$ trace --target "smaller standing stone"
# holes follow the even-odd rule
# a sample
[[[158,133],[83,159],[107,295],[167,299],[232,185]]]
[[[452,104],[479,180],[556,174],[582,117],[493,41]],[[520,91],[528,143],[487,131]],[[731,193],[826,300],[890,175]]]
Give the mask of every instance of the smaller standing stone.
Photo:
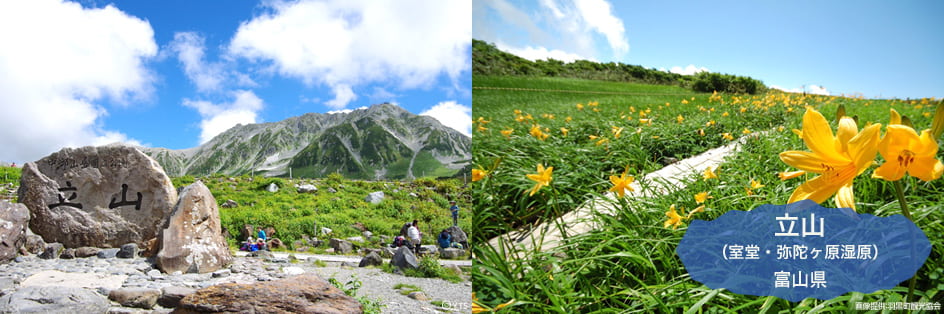
[[[334,249],[335,253],[343,254],[347,254],[353,252],[353,244],[347,241],[335,238],[332,238],[329,243],[329,246]]]
[[[25,205],[18,203],[10,203],[6,201],[0,201],[0,232],[0,263],[6,263],[15,258],[19,250],[26,242],[26,236],[28,232],[29,211]]]
[[[137,244],[133,243],[129,243],[121,246],[120,250],[116,253],[116,257],[121,258],[135,258],[138,254],[139,250]]]
[[[402,246],[398,248],[390,262],[391,264],[400,268],[411,268],[415,269],[419,268],[419,264],[416,258],[411,249],[405,246]]]

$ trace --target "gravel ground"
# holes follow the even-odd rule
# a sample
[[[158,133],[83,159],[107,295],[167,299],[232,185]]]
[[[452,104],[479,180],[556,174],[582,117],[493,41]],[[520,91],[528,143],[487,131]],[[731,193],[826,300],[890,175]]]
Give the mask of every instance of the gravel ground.
[[[375,268],[362,268],[329,266],[327,267],[302,267],[307,272],[315,273],[326,279],[334,278],[344,283],[355,277],[362,282],[363,286],[358,290],[357,295],[365,295],[372,299],[379,300],[384,306],[383,313],[440,313],[444,312],[465,313],[471,313],[471,295],[472,291],[471,282],[467,280],[459,283],[451,283],[441,279],[408,277],[387,273]],[[409,284],[420,287],[431,301],[444,301],[448,307],[438,307],[433,305],[428,301],[418,301],[401,294],[392,288],[398,283]]]

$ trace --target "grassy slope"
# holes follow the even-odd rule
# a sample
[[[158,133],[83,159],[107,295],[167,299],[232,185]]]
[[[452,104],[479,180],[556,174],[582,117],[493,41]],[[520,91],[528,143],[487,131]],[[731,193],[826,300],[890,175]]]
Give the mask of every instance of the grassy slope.
[[[654,199],[622,199],[616,217],[600,216],[603,228],[572,238],[564,246],[547,252],[511,252],[476,246],[475,290],[480,301],[491,307],[515,298],[515,310],[539,312],[579,312],[614,308],[670,312],[689,310],[793,312],[817,308],[840,311],[853,307],[855,302],[901,302],[907,292],[907,282],[893,289],[868,294],[849,293],[828,301],[808,300],[794,303],[771,297],[744,296],[722,291],[713,291],[690,279],[674,251],[686,229],[671,230],[662,226],[669,205],[691,209],[697,206],[692,195],[709,190],[714,198],[706,202],[706,212],[696,214],[694,218],[711,220],[730,210],[749,210],[761,204],[784,204],[804,177],[781,182],[775,173],[791,169],[777,157],[784,150],[808,150],[789,129],[801,127],[802,105],[813,105],[832,121],[838,104],[844,104],[847,114],[859,116],[860,127],[867,122],[887,124],[889,107],[909,116],[919,129],[929,128],[934,106],[899,101],[820,97],[777,99],[765,111],[752,103],[733,105],[734,97],[725,97],[725,106],[707,102],[708,94],[693,94],[696,100],[687,106],[663,96],[619,96],[474,90],[474,115],[491,119],[487,131],[474,133],[474,165],[493,171],[488,178],[474,185],[477,226],[484,225],[486,230],[505,230],[520,220],[504,216],[521,212],[552,213],[564,211],[609,188],[608,176],[620,171],[619,164],[646,164],[646,158],[654,153],[648,136],[609,155],[602,155],[594,144],[548,139],[552,144],[531,138],[513,119],[512,109],[532,112],[536,118],[541,112],[587,120],[602,129],[633,122],[620,118],[622,110],[606,110],[610,107],[646,106],[670,101],[677,112],[663,112],[662,116],[684,115],[683,124],[661,123],[651,132],[674,135],[672,140],[687,141],[699,136],[692,132],[698,124],[686,125],[689,119],[715,119],[722,130],[705,128],[707,137],[717,137],[720,132],[739,131],[742,125],[757,131],[767,120],[771,134],[748,142],[743,151],[729,158],[721,167],[718,180],[701,180],[700,173],[692,172],[693,184]],[[944,212],[940,200],[944,198],[944,178],[927,183],[908,178],[905,183],[909,203],[916,221],[932,241],[932,254],[918,273],[917,301],[942,300],[944,268]],[[672,87],[635,85],[558,79],[475,78],[473,86],[498,85],[595,91],[619,89],[630,92],[672,91]],[[869,178],[873,170],[868,170],[854,182],[859,211],[884,216],[900,213],[890,183]],[[523,176],[533,172],[536,161],[555,166],[553,185],[532,197],[520,194],[534,183]],[[586,112],[576,112],[573,103],[598,100],[604,117],[589,118]],[[752,178],[766,185],[748,196],[745,189]],[[518,138],[504,139],[497,130],[515,126]],[[717,108],[714,113],[685,110],[701,106]],[[642,147],[641,157],[625,157],[634,147]],[[637,167],[637,177],[655,167]],[[730,111],[729,117],[718,117],[718,110]],[[831,199],[822,205],[835,207]],[[555,124],[545,119],[537,123]],[[704,146],[692,146],[694,152]],[[738,112],[743,105],[748,111]],[[491,167],[500,159],[498,167]]]

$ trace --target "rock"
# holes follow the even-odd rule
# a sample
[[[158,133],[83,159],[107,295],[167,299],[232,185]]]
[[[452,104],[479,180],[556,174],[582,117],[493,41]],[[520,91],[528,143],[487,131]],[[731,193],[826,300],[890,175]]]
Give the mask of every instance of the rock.
[[[97,257],[102,259],[109,258],[115,258],[120,250],[119,248],[107,248],[109,249],[104,249],[100,250],[97,254]]]
[[[284,247],[284,244],[280,239],[276,238],[270,238],[266,243],[266,244],[269,249],[276,249]]]
[[[305,184],[297,187],[297,192],[300,193],[316,193],[318,189],[313,185],[309,184]]]
[[[373,204],[377,204],[383,201],[385,197],[385,195],[383,191],[376,191],[378,192],[373,192],[368,194],[365,198],[365,201]]]
[[[46,270],[33,274],[22,281],[21,286],[25,287],[30,286],[44,286],[61,287],[84,288],[92,289],[101,288],[105,288],[109,290],[120,288],[124,282],[129,277],[126,275],[107,275],[95,272],[85,273],[75,273],[52,270]]]
[[[368,231],[363,231],[362,234],[363,238],[369,241],[372,238],[373,234],[372,232]]]
[[[356,229],[362,232],[367,230],[363,223],[359,222],[357,222],[353,224],[352,223],[351,227]]]
[[[309,251],[310,248],[306,246],[296,247],[295,250],[297,252],[305,252]]]
[[[317,238],[311,238],[308,242],[309,245],[313,247],[320,247],[320,246],[325,243],[321,240]]]
[[[129,243],[121,246],[119,251],[117,252],[116,257],[121,258],[133,258],[137,257],[139,250],[137,244],[133,243]]]
[[[166,273],[178,271],[190,273],[206,273],[215,271],[232,262],[232,256],[225,238],[221,235],[221,225],[217,203],[208,189],[200,180],[184,188],[179,200],[161,233],[160,248],[157,258],[157,267]]]
[[[45,250],[46,244],[42,237],[29,231],[30,229],[27,228],[27,233],[25,237],[25,242],[20,250],[21,255],[34,254],[40,254]]]
[[[329,248],[325,250],[325,253],[328,254],[334,254],[335,252],[334,248]]]
[[[384,246],[381,250],[379,254],[384,258],[392,258],[396,251],[396,249],[388,246]]]
[[[350,242],[355,243],[364,242],[364,238],[360,236],[356,236],[354,237],[349,237],[344,240]]]
[[[26,243],[26,239],[28,227],[28,222],[30,218],[28,209],[25,205],[18,203],[10,203],[4,200],[0,202],[0,263],[6,263],[15,258],[20,249]]]
[[[158,298],[157,303],[161,306],[167,308],[174,308],[178,306],[181,299],[187,295],[194,293],[197,290],[195,289],[187,287],[171,286],[162,288],[162,295]]]
[[[386,245],[390,244],[392,242],[392,238],[390,236],[386,235],[380,235],[378,237],[381,244]]]
[[[347,241],[335,238],[332,238],[329,243],[329,246],[334,249],[334,252],[340,254],[350,254],[353,250],[353,244]]]
[[[263,229],[266,234],[266,238],[271,238],[275,236],[276,234],[276,230],[272,227],[267,227]]]
[[[360,263],[359,263],[358,267],[377,266],[381,266],[383,263],[383,261],[379,254],[375,252],[371,252],[361,259]]]
[[[44,259],[58,259],[63,249],[63,245],[59,243],[50,243],[45,246],[44,252],[39,255],[39,258]]]
[[[201,289],[183,298],[174,313],[195,313],[199,312],[232,313],[270,312],[275,311],[293,313],[362,313],[363,309],[360,303],[348,296],[342,291],[316,275],[304,274],[284,279],[250,284],[241,284],[231,283],[216,285]]]
[[[441,251],[440,256],[443,259],[456,259],[461,257],[465,255],[465,251],[457,248],[446,248]]]
[[[450,226],[450,227],[446,229],[451,233],[453,242],[460,242],[460,243],[469,241],[468,240],[468,238],[466,234],[460,227],[456,226]]]
[[[257,257],[266,260],[270,260],[275,258],[273,254],[269,251],[261,250],[263,251],[259,251],[251,252],[246,256],[251,257]]]
[[[456,274],[462,274],[463,272],[459,266],[455,264],[446,264],[445,268],[450,270],[454,272]]]
[[[211,277],[214,278],[218,278],[229,277],[232,273],[233,272],[229,269],[220,269],[222,270],[218,270],[212,273]]]
[[[246,239],[251,238],[255,241],[256,231],[253,226],[253,225],[248,224],[244,224],[244,225],[240,230],[240,236],[239,241],[242,241]]]
[[[327,235],[332,233],[334,231],[331,229],[326,227],[322,227],[321,230],[322,235]]]
[[[100,247],[116,247],[128,243],[143,245],[148,240],[156,236],[177,198],[177,193],[168,177],[158,163],[137,149],[129,146],[103,146],[99,147],[65,148],[35,162],[26,163],[22,169],[21,184],[18,194],[19,201],[27,206],[31,212],[30,229],[47,241],[61,243],[68,248],[87,246]]]
[[[419,264],[416,258],[411,249],[405,246],[402,246],[397,249],[392,258],[390,262],[393,266],[397,266],[399,268],[412,268],[414,269],[419,268]]]
[[[93,291],[74,287],[38,287],[34,286],[22,288],[10,294],[0,297],[0,313],[105,313],[110,306],[108,300]]]
[[[279,187],[274,183],[270,183],[270,185],[265,189],[269,192],[274,193],[278,191],[279,189]]]
[[[109,299],[120,304],[125,307],[149,309],[153,308],[159,298],[162,294],[161,290],[145,288],[120,288],[122,289],[111,290],[108,295]]]
[[[407,195],[414,198],[418,198],[418,195],[415,193],[412,192]]]
[[[339,192],[335,189],[331,187],[329,187],[328,190],[329,193],[336,193]]]
[[[429,298],[424,292],[420,291],[415,291],[408,294],[408,297],[419,301],[427,301],[431,300]]]
[[[353,268],[354,267],[358,267],[358,264],[352,262],[344,261],[342,261],[340,266],[343,267],[349,267]]]
[[[74,259],[75,257],[75,249],[71,248],[69,248],[63,250],[59,257],[61,259]]]
[[[219,207],[228,208],[234,208],[239,206],[239,205],[236,201],[229,199],[223,204]]]
[[[282,267],[282,272],[287,275],[299,275],[305,273],[305,272],[302,268],[298,267]]]
[[[437,254],[438,252],[438,245],[421,245],[420,248],[420,254]]]
[[[93,256],[97,256],[100,250],[99,248],[91,247],[82,247],[75,249],[75,256],[79,258],[85,258]]]

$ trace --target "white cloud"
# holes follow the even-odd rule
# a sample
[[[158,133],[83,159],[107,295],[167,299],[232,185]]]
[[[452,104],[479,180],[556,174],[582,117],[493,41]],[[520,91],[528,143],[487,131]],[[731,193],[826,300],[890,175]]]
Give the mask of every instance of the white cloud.
[[[553,59],[569,63],[578,60],[582,60],[597,61],[591,58],[584,57],[574,53],[570,53],[559,50],[549,50],[544,47],[532,47],[518,48],[507,46],[503,44],[496,44],[496,47],[502,50],[513,54],[525,59],[533,61],[540,60]]]
[[[330,0],[326,1],[268,2],[271,11],[241,24],[228,47],[229,54],[255,61],[270,62],[279,75],[300,79],[308,85],[323,84],[331,88],[336,97],[324,103],[332,108],[343,108],[357,97],[352,88],[374,82],[399,82],[399,88],[409,89],[430,86],[440,74],[445,74],[454,81],[471,67],[468,48],[471,43],[471,1],[367,1]]]
[[[174,39],[168,46],[168,50],[176,54],[189,80],[195,84],[199,92],[219,92],[227,85],[233,85],[243,87],[255,87],[259,85],[247,75],[231,69],[235,67],[233,63],[221,62],[210,62],[205,59],[205,38],[194,32],[179,32],[174,34]]]
[[[137,142],[120,133],[102,129],[100,119],[109,113],[99,102],[107,98],[123,106],[151,97],[154,78],[144,63],[158,54],[152,28],[148,22],[126,14],[110,5],[99,9],[84,9],[80,4],[53,0],[33,1],[4,1],[0,2],[0,63],[0,147],[0,160],[33,161],[62,148],[106,143],[112,141]]]
[[[707,68],[703,67],[697,67],[691,64],[690,64],[684,68],[677,66],[673,66],[668,72],[684,75],[692,75],[701,72],[711,72]]]
[[[471,114],[472,110],[471,107],[459,104],[454,101],[444,101],[420,113],[420,115],[430,116],[436,119],[446,126],[452,128],[471,138],[472,118]]]
[[[208,101],[184,99],[183,105],[189,107],[196,109],[202,118],[200,125],[201,129],[200,142],[202,144],[211,140],[219,134],[238,124],[243,124],[258,123],[257,114],[264,106],[264,102],[251,91],[245,90],[240,90],[230,93],[234,98],[232,102],[216,104]]]
[[[796,93],[804,93],[819,95],[830,95],[829,91],[825,87],[817,85],[811,84],[809,85],[805,85],[801,88],[786,88],[776,85],[771,85],[770,88],[773,89],[777,89],[785,92]]]
[[[629,46],[628,41],[625,35],[625,29],[622,20],[612,15],[610,3],[604,0],[573,0],[578,11],[589,28],[604,35],[616,55],[623,55],[629,51]]]

